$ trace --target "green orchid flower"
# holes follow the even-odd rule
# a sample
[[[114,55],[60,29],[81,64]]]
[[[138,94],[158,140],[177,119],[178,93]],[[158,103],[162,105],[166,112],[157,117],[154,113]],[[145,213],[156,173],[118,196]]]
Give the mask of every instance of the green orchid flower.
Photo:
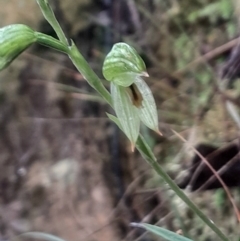
[[[1,28],[0,29],[0,70],[1,70],[5,68],[19,55],[33,43],[37,41],[37,39],[35,35],[33,30],[27,26],[22,24],[13,24],[15,25],[11,25]]]
[[[0,28],[0,71],[9,66],[14,59],[15,59],[24,51],[34,43],[37,43],[57,50],[68,54],[69,52],[68,46],[64,44],[58,40],[52,37],[47,35],[33,30],[29,27],[25,25],[21,24],[15,24],[7,26]]]
[[[140,132],[140,123],[141,121],[149,128],[160,134],[161,134],[158,128],[158,114],[154,98],[150,89],[143,79],[143,76],[147,77],[146,67],[144,62],[135,49],[124,43],[116,43],[110,52],[106,57],[103,67],[103,74],[106,79],[111,82],[111,93],[114,109],[119,122],[120,127],[131,142],[133,151],[135,144]]]

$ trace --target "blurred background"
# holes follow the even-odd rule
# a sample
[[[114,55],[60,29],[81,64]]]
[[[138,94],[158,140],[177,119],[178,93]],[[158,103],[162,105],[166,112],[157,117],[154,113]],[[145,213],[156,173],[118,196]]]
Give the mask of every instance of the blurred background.
[[[70,241],[82,240],[87,241],[146,241],[161,240],[141,230],[129,227],[129,222],[145,222],[159,225],[175,232],[183,233],[195,240],[210,241],[217,240],[215,235],[170,191],[168,187],[145,162],[137,152],[131,153],[129,142],[114,124],[110,122],[105,113],[112,111],[89,86],[66,56],[38,45],[33,45],[0,74],[0,240],[7,240],[20,233],[31,231],[38,231],[50,233]],[[101,70],[104,59],[114,43],[122,41],[131,45],[140,53],[146,64],[150,77],[145,79],[154,94],[159,112],[159,126],[164,135],[160,137],[143,127],[142,132],[156,155],[159,162],[174,180],[182,180],[189,170],[194,153],[186,144],[172,133],[171,129],[177,131],[193,146],[203,143],[221,148],[226,147],[234,140],[238,138],[239,123],[238,110],[240,93],[239,76],[239,26],[240,2],[236,0],[120,0],[79,0],[69,1],[49,0],[62,27],[69,38],[73,39],[96,73],[102,78]],[[239,226],[231,204],[222,189],[215,189],[198,192],[188,192],[189,197],[216,223],[231,240],[239,239]],[[53,30],[44,19],[36,2],[27,0],[0,0],[0,27],[15,23],[27,24],[34,29],[56,37]],[[239,189],[234,187],[231,191],[235,200],[240,208]],[[220,88],[222,81],[228,82],[225,89]],[[110,84],[103,79],[104,85],[108,88]],[[235,109],[229,108],[229,102]]]

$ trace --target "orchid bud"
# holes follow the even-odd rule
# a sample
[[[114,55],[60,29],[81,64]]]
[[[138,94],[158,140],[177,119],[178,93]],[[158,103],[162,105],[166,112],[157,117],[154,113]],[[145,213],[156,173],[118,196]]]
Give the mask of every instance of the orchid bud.
[[[22,24],[13,24],[15,25],[11,25],[1,28],[0,29],[0,70],[1,70],[5,68],[19,55],[33,43],[36,42],[36,37],[33,30],[27,26]]]

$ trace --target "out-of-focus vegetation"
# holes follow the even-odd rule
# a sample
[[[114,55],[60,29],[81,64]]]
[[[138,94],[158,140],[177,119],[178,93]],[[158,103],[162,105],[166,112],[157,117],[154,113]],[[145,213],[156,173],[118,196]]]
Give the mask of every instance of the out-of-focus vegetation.
[[[129,228],[128,223],[142,221],[158,224],[173,231],[180,230],[195,240],[216,240],[214,234],[179,201],[137,155],[133,156],[125,146],[127,142],[119,134],[105,117],[106,107],[100,103],[96,99],[65,57],[36,47],[25,54],[10,67],[1,74],[1,126],[2,134],[0,146],[1,153],[0,164],[4,173],[0,179],[2,199],[1,203],[2,217],[0,225],[2,239],[20,232],[36,230],[52,233],[69,240],[78,240],[80,236],[86,240],[141,240],[153,237]],[[231,51],[239,42],[227,45],[231,41],[239,36],[239,2],[232,0],[208,0],[128,1],[121,3],[114,3],[113,14],[109,16],[103,1],[53,1],[57,16],[70,37],[74,39],[95,70],[100,74],[104,57],[110,47],[109,34],[118,35],[117,41],[124,41],[132,45],[139,51],[146,62],[150,77],[148,81],[156,99],[160,118],[160,127],[164,134],[163,139],[144,129],[143,130],[161,163],[173,178],[182,177],[182,170],[187,168],[193,155],[192,151],[170,131],[170,127],[177,131],[193,145],[202,142],[223,146],[238,137],[238,130],[226,107],[226,99],[218,90],[221,70]],[[232,240],[239,238],[237,221],[231,205],[222,190],[188,194],[223,231]],[[1,27],[11,23],[24,23],[44,32],[52,33],[51,28],[45,24],[34,1],[8,1],[0,0]],[[226,94],[234,98],[239,95],[238,82],[233,82],[236,87],[225,90]],[[67,90],[65,85],[79,88],[83,93],[79,94]],[[233,190],[236,201],[240,200],[238,190]]]

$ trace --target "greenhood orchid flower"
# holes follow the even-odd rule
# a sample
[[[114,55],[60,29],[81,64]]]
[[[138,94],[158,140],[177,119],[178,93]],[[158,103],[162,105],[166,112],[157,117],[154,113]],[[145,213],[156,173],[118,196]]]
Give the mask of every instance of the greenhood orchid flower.
[[[22,24],[13,24],[15,25],[11,25],[1,28],[0,29],[0,70],[1,70],[5,68],[19,55],[33,43],[37,41],[37,39],[35,35],[33,30],[27,26]]]
[[[0,71],[10,65],[12,61],[16,58],[24,51],[34,43],[37,43],[57,50],[68,54],[69,50],[67,45],[64,44],[58,40],[52,37],[42,33],[36,32],[29,27],[25,25],[21,24],[15,24],[7,26],[0,28]]]
[[[146,67],[144,62],[135,49],[124,43],[116,43],[110,52],[106,57],[103,67],[103,74],[105,78],[111,82],[111,93],[113,104],[113,106],[121,128],[131,142],[133,150],[140,131],[140,123],[141,121],[149,128],[160,134],[161,134],[158,128],[158,114],[154,98],[150,89],[143,79],[143,76],[147,77]]]

